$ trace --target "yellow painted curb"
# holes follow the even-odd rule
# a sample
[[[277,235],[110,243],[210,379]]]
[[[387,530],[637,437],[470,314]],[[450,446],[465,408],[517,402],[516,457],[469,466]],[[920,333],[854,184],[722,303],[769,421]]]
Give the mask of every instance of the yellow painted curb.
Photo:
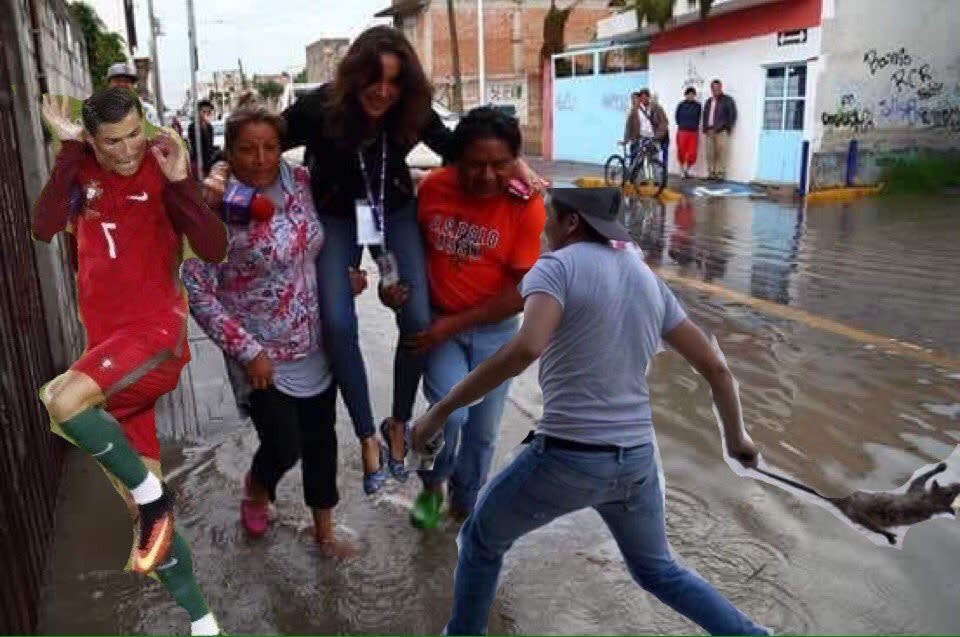
[[[946,353],[937,351],[926,347],[880,334],[871,333],[795,307],[783,305],[759,298],[712,283],[662,270],[658,268],[654,271],[666,282],[716,296],[731,302],[747,306],[767,315],[798,322],[808,327],[832,334],[923,363],[960,372],[960,360]]]
[[[806,199],[807,203],[841,201],[847,201],[857,199],[866,196],[878,194],[882,189],[882,184],[874,186],[852,187],[835,188],[813,191],[807,194]]]
[[[595,188],[606,187],[606,183],[604,179],[600,177],[595,177],[583,176],[572,180],[576,186],[586,188]],[[653,195],[654,187],[645,187],[638,190],[634,185],[629,183],[624,186],[623,191],[626,196],[644,196],[649,197]],[[683,195],[669,188],[665,188],[658,197],[661,201],[669,202],[682,200]]]

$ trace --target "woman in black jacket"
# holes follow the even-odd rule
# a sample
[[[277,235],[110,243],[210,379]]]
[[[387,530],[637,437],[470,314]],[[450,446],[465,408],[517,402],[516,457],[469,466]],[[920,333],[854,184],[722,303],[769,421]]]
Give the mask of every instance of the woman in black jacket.
[[[391,285],[393,274],[408,291],[407,302],[396,312],[400,337],[430,330],[431,313],[414,189],[405,156],[421,141],[443,157],[448,157],[451,133],[432,109],[432,89],[412,48],[399,30],[381,25],[365,31],[354,41],[341,63],[335,80],[300,98],[282,114],[288,126],[285,148],[306,145],[313,194],[327,240],[319,258],[320,294],[324,337],[335,377],[362,444],[365,492],[375,493],[388,477],[381,463],[363,358],[359,345],[357,318],[349,273],[359,266],[365,244],[381,268],[381,284]],[[388,466],[395,479],[406,480],[404,426],[410,419],[426,356],[398,346],[395,354],[392,416],[381,423],[380,432],[389,445]],[[521,162],[517,170],[524,180],[540,187],[539,179]]]

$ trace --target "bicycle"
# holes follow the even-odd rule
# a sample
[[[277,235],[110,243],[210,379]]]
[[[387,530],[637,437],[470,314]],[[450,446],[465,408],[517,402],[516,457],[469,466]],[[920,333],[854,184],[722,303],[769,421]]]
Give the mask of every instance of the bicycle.
[[[604,178],[607,186],[624,187],[629,179],[639,193],[646,194],[655,197],[659,196],[666,186],[667,178],[667,171],[660,157],[661,152],[656,140],[645,138],[633,143],[639,146],[631,154],[629,161],[625,154],[613,154],[606,161],[604,171]],[[626,146],[626,142],[620,141],[619,146]]]

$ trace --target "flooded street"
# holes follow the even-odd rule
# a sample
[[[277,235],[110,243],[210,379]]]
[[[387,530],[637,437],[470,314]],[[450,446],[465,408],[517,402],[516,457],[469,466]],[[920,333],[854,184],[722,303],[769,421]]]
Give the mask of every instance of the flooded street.
[[[746,425],[770,466],[831,495],[898,489],[917,468],[952,456],[942,482],[960,481],[960,309],[957,198],[920,199],[872,199],[807,208],[747,198],[700,198],[665,205],[646,202],[627,211],[626,220],[649,262],[665,276],[695,322],[715,334],[740,384]],[[658,356],[649,374],[657,434],[667,482],[667,525],[676,553],[750,615],[779,633],[959,633],[960,521],[937,519],[910,530],[902,550],[879,546],[829,512],[777,487],[739,477],[724,463],[707,384],[673,352]],[[421,533],[408,524],[408,509],[420,486],[414,476],[369,498],[361,492],[359,448],[342,405],[339,411],[341,526],[367,543],[366,556],[346,564],[322,558],[307,540],[308,519],[296,469],[279,485],[278,522],[263,541],[246,540],[239,523],[240,485],[256,444],[252,427],[230,416],[205,427],[203,439],[169,444],[163,465],[179,496],[178,521],[192,547],[200,581],[225,630],[231,633],[400,634],[440,632],[447,619],[452,596],[456,527]],[[697,633],[698,629],[635,585],[599,515],[584,510],[521,539],[507,557],[490,623],[490,633],[632,634]],[[55,553],[39,630],[50,633],[185,632],[189,622],[158,584],[118,572],[130,543],[124,507],[93,463],[72,453],[61,492]],[[386,414],[389,405],[395,332],[390,316],[370,290],[360,298],[361,336],[377,415]],[[495,466],[502,466],[541,411],[534,367],[516,381],[504,417]],[[225,380],[207,372],[197,393],[200,400],[225,400]],[[217,370],[217,355],[202,347],[193,369]],[[888,337],[902,344],[885,348]]]

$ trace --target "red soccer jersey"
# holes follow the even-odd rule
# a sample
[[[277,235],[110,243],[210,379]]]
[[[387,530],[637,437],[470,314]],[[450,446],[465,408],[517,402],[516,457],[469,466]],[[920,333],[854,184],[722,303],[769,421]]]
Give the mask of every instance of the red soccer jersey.
[[[79,311],[88,336],[88,347],[101,341],[118,328],[152,320],[166,320],[173,311],[186,316],[186,300],[179,282],[178,271],[181,258],[181,239],[167,214],[163,199],[165,179],[154,157],[148,152],[136,174],[125,177],[101,168],[92,154],[86,155],[80,164],[75,183],[81,188],[82,210],[74,222],[78,256],[77,275]]]

